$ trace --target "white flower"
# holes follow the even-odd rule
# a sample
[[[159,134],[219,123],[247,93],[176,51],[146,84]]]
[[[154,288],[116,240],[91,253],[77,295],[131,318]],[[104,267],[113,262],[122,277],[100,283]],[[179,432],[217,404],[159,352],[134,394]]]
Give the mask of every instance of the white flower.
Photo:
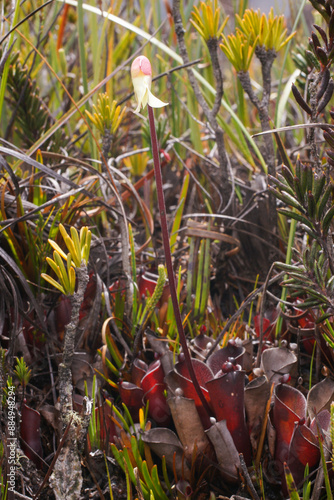
[[[151,92],[152,74],[152,70],[150,62],[145,56],[138,56],[133,62],[131,68],[131,75],[135,94],[137,102],[137,107],[134,113],[137,113],[148,104],[152,107],[157,108],[163,107],[168,104],[163,102],[159,99],[154,96]]]

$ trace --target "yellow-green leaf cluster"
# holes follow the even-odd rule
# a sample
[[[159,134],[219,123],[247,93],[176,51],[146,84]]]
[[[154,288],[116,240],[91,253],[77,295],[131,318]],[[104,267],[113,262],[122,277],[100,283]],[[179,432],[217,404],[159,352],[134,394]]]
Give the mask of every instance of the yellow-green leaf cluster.
[[[122,120],[126,111],[126,106],[121,110],[121,106],[117,106],[117,103],[114,99],[110,105],[110,98],[107,93],[102,93],[104,94],[99,94],[97,101],[97,106],[93,105],[94,113],[95,114],[91,114],[87,109],[86,112],[87,116],[91,121],[97,128],[103,136],[107,131],[114,135],[119,127]]]
[[[74,267],[80,267],[83,260],[86,266],[87,265],[89,258],[91,239],[91,232],[86,226],[82,227],[79,235],[75,227],[70,228],[71,235],[70,237],[62,224],[60,224],[59,228],[69,252],[67,255],[55,241],[48,239],[49,243],[54,250],[52,259],[48,257],[46,259],[52,270],[53,270],[59,281],[44,273],[40,276],[64,294],[67,295],[72,295],[75,290],[76,276]],[[67,263],[65,268],[64,260]]]
[[[227,37],[223,36],[223,42],[220,46],[222,50],[235,69],[239,72],[241,71],[245,72],[248,71],[256,46],[256,39],[254,45],[251,41],[250,37],[246,38],[241,32],[237,31],[236,35],[232,34]]]
[[[62,224],[59,224],[59,228],[62,235],[65,243],[70,253],[73,262],[75,267],[81,267],[81,261],[83,260],[87,266],[89,258],[91,239],[91,232],[87,226],[82,227],[79,235],[77,230],[72,226],[70,229],[71,236],[69,236],[66,230]],[[56,245],[60,249],[58,245],[54,241],[48,240],[52,247],[57,250]]]
[[[145,152],[142,152],[129,156],[123,160],[125,165],[130,171],[133,176],[142,176],[145,170],[150,159],[149,155]]]
[[[217,0],[211,1],[213,0],[208,0],[205,2],[200,2],[199,7],[195,6],[192,12],[192,19],[190,19],[190,22],[206,42],[210,39],[215,38],[219,39],[228,20],[228,16],[224,19],[223,23],[219,26],[220,22],[220,9]]]
[[[53,270],[59,281],[44,273],[40,276],[56,288],[65,295],[71,295],[74,293],[76,280],[75,271],[72,265],[71,255],[68,253],[66,260],[67,265],[66,268],[62,259],[60,255],[57,251],[53,251],[53,259],[47,257],[46,259],[52,270]]]
[[[287,30],[285,26],[285,20],[283,15],[279,16],[275,15],[272,7],[268,16],[263,13],[262,16],[259,8],[256,12],[252,9],[247,9],[242,19],[237,13],[236,18],[240,26],[240,30],[250,42],[252,45],[256,43],[258,46],[263,47],[267,50],[272,50],[277,52],[284,47],[295,34],[297,32],[294,32],[287,36]]]

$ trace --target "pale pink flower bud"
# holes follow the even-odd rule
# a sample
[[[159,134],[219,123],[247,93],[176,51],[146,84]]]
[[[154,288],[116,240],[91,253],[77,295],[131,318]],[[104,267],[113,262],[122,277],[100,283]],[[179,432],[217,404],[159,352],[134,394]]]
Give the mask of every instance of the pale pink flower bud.
[[[163,107],[168,104],[163,102],[154,96],[151,92],[152,74],[152,70],[150,62],[145,56],[138,56],[133,62],[131,68],[131,75],[135,94],[137,102],[137,109],[133,112],[137,113],[148,104],[152,107],[157,108]]]

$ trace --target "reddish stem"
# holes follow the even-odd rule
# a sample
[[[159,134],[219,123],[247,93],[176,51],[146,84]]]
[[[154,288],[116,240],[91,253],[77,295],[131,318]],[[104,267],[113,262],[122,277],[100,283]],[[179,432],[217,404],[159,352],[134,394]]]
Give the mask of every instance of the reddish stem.
[[[211,413],[210,408],[198,383],[189,352],[183,326],[178,302],[176,288],[176,283],[172,263],[171,250],[170,250],[165,201],[163,188],[158,144],[155,126],[153,108],[148,104],[148,112],[151,140],[155,175],[158,201],[160,216],[160,220],[167,271],[173,308],[179,337],[184,354],[190,377],[194,385],[194,387],[205,409],[210,417]]]
[[[68,17],[68,13],[70,5],[65,3],[62,15],[60,19],[59,29],[58,30],[57,43],[56,47],[57,53],[62,46],[63,44],[63,38],[64,32]]]

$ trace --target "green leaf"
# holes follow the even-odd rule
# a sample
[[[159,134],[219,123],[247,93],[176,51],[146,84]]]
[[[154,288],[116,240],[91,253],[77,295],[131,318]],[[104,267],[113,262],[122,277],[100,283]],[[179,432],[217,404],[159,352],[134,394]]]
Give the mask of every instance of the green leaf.
[[[295,208],[301,212],[304,212],[302,205],[298,202],[296,198],[295,198],[290,195],[285,191],[280,192],[269,186],[269,191],[273,193],[276,197],[285,203],[286,205],[291,206]]]
[[[111,450],[118,464],[125,473],[125,467],[123,457],[123,452],[118,450],[115,444],[111,443]]]
[[[77,267],[80,267],[81,263],[81,249],[80,242],[77,230],[72,225],[70,229],[71,233],[71,238],[74,245],[76,256],[79,263],[79,266],[77,263]]]
[[[134,473],[134,469],[131,463],[131,461],[128,450],[125,446],[123,449],[123,455],[129,474],[130,478],[134,485],[136,485],[136,478]]]
[[[42,273],[41,276],[44,280],[48,282],[53,286],[59,290],[59,291],[65,295],[66,295],[66,293],[62,285],[60,284],[51,277],[48,275],[44,273]]]
[[[323,322],[327,319],[331,317],[332,315],[332,313],[327,313],[320,316],[320,317],[316,319],[315,323],[318,324],[322,323]]]
[[[283,176],[281,176],[284,180],[285,181],[284,183],[279,180],[279,179],[274,177],[270,175],[268,175],[268,180],[273,184],[274,184],[277,189],[281,191],[285,191],[289,193],[292,196],[294,196],[295,192],[294,191],[288,184],[285,180]]]
[[[315,177],[314,180],[314,199],[317,204],[323,191],[325,186],[326,180],[326,175],[323,173],[321,173],[321,174]]]
[[[48,257],[46,257],[46,260],[48,264],[49,264],[51,268],[57,276],[59,279],[60,277],[60,271],[55,261]]]
[[[307,217],[299,213],[286,209],[283,208],[281,209],[282,208],[278,209],[278,212],[287,217],[295,220],[306,225],[307,226],[312,230],[314,229],[314,227],[312,223],[307,219]]]
[[[297,267],[297,266],[287,264],[279,262],[277,262],[276,265],[277,268],[284,270],[288,272],[300,273],[301,276],[304,276],[305,272],[305,269]]]
[[[334,216],[334,205],[332,205],[327,211],[324,217],[322,224],[322,228],[324,236],[325,235],[327,235],[329,228]]]
[[[62,259],[58,253],[57,252],[53,252],[54,261],[55,261],[59,269],[60,273],[59,278],[63,284],[64,288],[66,291],[66,293],[69,293],[70,287],[69,278]]]
[[[288,492],[290,496],[290,500],[300,500],[300,497],[297,490],[294,480],[289,468],[285,462],[284,464],[284,472],[287,486]]]
[[[323,445],[321,435],[321,433],[317,424],[318,432],[318,439],[321,457],[321,462],[323,471],[325,486],[326,488],[327,500],[333,500],[332,491],[331,489],[326,460],[324,453]]]
[[[329,184],[326,188],[317,206],[317,217],[319,221],[321,217],[322,217],[322,215],[333,189],[333,185],[331,184]]]
[[[163,491],[160,484],[160,480],[157,484],[154,480],[154,483],[152,479],[148,469],[147,462],[144,460],[142,464],[142,471],[145,482],[149,489],[153,491],[155,500],[168,500],[167,496]]]
[[[75,266],[79,268],[81,264],[81,253],[79,248],[79,254],[78,254],[73,241],[72,240],[68,235],[65,240],[65,243],[70,253]]]
[[[182,188],[179,197],[179,204],[177,210],[175,214],[174,220],[171,232],[170,241],[171,252],[173,253],[176,249],[176,242],[181,223],[184,207],[187,195],[190,177],[189,173],[186,173],[184,177]]]
[[[82,226],[80,230],[80,246],[82,250],[83,248],[86,243],[87,234],[88,230],[87,226]]]
[[[59,246],[56,242],[50,239],[48,239],[48,241],[50,245],[55,251],[59,253],[64,260],[68,259],[65,253]],[[60,225],[59,226],[60,228]]]

